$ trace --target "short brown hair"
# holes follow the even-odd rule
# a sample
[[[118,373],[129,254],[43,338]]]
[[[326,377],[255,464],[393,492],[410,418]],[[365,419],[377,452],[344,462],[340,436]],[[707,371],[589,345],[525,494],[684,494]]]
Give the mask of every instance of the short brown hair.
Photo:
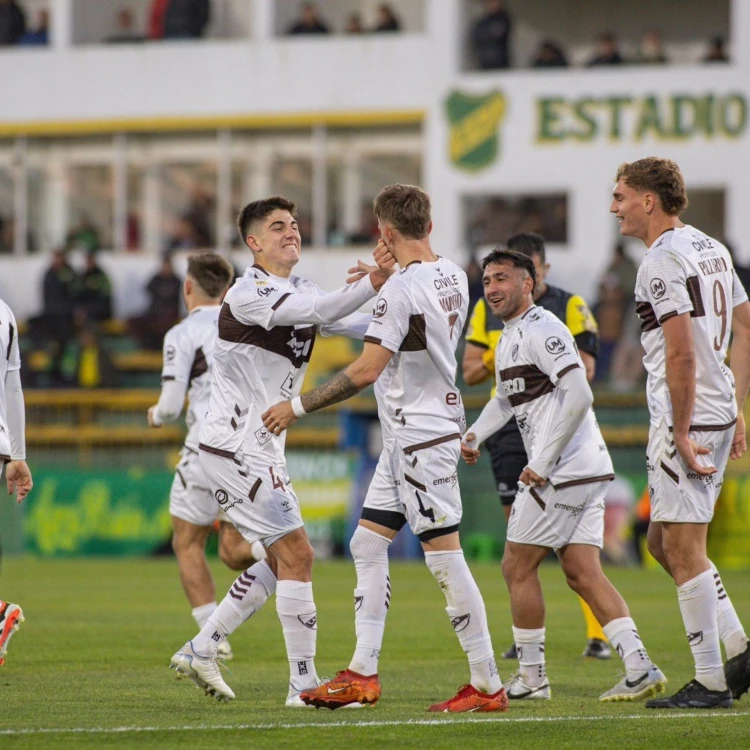
[[[431,203],[428,194],[417,186],[400,184],[392,184],[383,188],[373,203],[374,212],[378,219],[388,222],[404,237],[410,239],[422,239],[428,235],[431,218]]]
[[[246,205],[240,212],[237,219],[237,226],[243,245],[246,244],[246,237],[250,232],[250,228],[253,223],[264,220],[275,210],[279,209],[288,211],[295,219],[297,215],[297,208],[294,202],[280,195],[276,195],[268,198],[251,202]]]
[[[642,192],[651,191],[657,194],[660,198],[663,210],[669,215],[678,216],[687,208],[688,204],[687,192],[682,174],[677,164],[672,160],[656,157],[648,157],[629,163],[622,163],[618,169],[615,181],[621,180],[632,189]]]
[[[194,280],[205,294],[211,298],[218,298],[223,295],[234,277],[234,269],[230,262],[222,256],[212,252],[203,252],[189,255],[187,261],[187,275]]]

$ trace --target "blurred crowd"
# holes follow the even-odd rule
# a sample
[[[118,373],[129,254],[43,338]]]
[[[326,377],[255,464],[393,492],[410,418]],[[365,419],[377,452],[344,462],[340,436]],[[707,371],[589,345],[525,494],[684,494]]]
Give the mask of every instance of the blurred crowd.
[[[511,59],[513,20],[503,0],[484,0],[483,14],[475,21],[470,34],[470,49],[477,68],[488,70],[524,67],[524,64]],[[595,41],[593,52],[585,62],[585,67],[612,66],[627,64],[652,65],[670,64],[662,33],[659,29],[647,29],[631,55],[625,54],[621,49],[617,36],[612,31],[603,31]],[[544,39],[525,66],[533,68],[565,68],[571,65],[570,58],[562,44],[552,39]],[[704,52],[695,62],[711,63],[716,62],[729,62],[724,39],[718,36],[708,39]]]

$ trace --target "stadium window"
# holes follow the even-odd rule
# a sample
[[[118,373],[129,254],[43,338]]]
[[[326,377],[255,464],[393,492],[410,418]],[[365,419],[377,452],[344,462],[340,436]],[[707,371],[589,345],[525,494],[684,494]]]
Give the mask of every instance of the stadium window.
[[[464,229],[467,246],[473,249],[505,243],[510,236],[519,232],[534,232],[540,234],[549,243],[566,244],[568,240],[568,198],[566,194],[521,194],[511,195],[498,195],[468,196],[463,199]]]

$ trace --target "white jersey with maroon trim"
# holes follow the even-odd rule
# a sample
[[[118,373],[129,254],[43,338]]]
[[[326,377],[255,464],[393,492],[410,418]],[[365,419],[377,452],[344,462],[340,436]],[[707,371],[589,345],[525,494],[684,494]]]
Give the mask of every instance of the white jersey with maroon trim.
[[[185,440],[185,445],[192,450],[198,451],[200,427],[209,405],[211,374],[220,308],[219,305],[197,307],[184,319],[168,331],[164,339],[162,381],[174,380],[185,384],[189,403],[186,416],[186,423],[188,430]]]
[[[322,318],[344,318],[372,298],[375,293],[368,277],[328,294],[313,283],[295,276],[284,279],[270,274],[254,265],[235,284],[226,295],[218,320],[218,336],[214,358],[209,409],[200,434],[200,448],[229,458],[241,449],[244,456],[271,457],[275,462],[283,464],[286,431],[277,438],[264,427],[261,416],[272,405],[299,395],[318,329],[325,334],[348,331],[344,320],[328,324],[322,322]],[[295,324],[273,324],[274,315]]]
[[[412,263],[390,279],[380,291],[371,322],[364,340],[381,345],[395,354],[375,384],[375,392],[385,440],[395,437],[401,449],[413,448],[449,436],[457,437],[465,431],[465,414],[459,391],[455,383],[457,365],[455,353],[468,312],[468,280],[463,270],[449,259],[441,258],[436,261]]]
[[[7,396],[5,387],[7,372],[19,370],[21,366],[20,353],[18,341],[18,327],[13,313],[6,303],[0,299],[0,459],[9,460],[11,456],[11,446],[8,423],[7,410]]]
[[[733,376],[725,362],[731,329],[733,308],[747,300],[747,295],[735,273],[729,252],[721,243],[689,225],[664,232],[649,249],[638,271],[635,291],[636,311],[641,320],[644,363],[648,374],[647,389],[651,424],[658,425],[664,418],[671,427],[673,423],[671,402],[666,379],[666,351],[662,323],[672,317],[690,312],[696,363],[696,384],[695,405],[691,424],[696,427],[729,427],[737,417]]]
[[[505,323],[504,334],[496,348],[497,398],[508,402],[516,418],[529,461],[533,461],[538,455],[545,436],[555,431],[555,426],[549,422],[561,410],[550,408],[557,397],[557,385],[560,377],[573,368],[583,367],[575,342],[568,328],[552,313],[540,307],[532,306],[522,315]],[[611,459],[591,408],[546,479],[556,488],[612,479],[614,475]]]

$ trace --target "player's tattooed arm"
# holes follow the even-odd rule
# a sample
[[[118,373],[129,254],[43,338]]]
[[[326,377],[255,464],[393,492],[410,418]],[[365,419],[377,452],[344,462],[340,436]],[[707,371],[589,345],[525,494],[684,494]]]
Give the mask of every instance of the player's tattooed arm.
[[[327,382],[306,393],[301,396],[302,405],[306,413],[310,413],[347,399],[359,393],[367,384],[357,386],[345,371],[339,373]]]

